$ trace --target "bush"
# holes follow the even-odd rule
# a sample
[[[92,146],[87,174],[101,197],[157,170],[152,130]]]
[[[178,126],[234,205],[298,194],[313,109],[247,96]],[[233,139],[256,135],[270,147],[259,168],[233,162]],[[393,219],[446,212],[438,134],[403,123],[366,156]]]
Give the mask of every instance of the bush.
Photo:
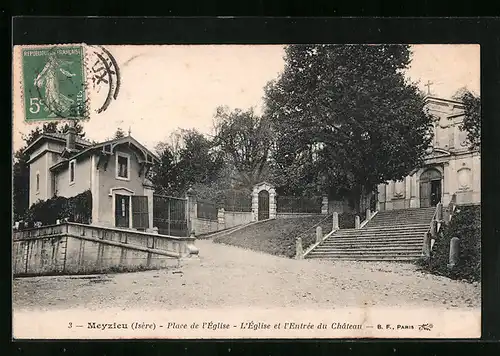
[[[454,215],[450,224],[443,227],[442,234],[436,241],[433,250],[430,264],[419,263],[423,268],[434,274],[445,276],[454,279],[463,279],[471,282],[480,280],[481,270],[481,220],[480,216],[481,212],[480,207],[476,206],[466,206],[458,208],[458,212]],[[459,260],[458,264],[452,269],[448,268],[450,242],[453,237],[458,237],[460,249]]]
[[[88,224],[91,222],[92,210],[92,195],[89,189],[86,191],[73,197],[68,198],[62,197],[54,197],[45,201],[40,201],[32,205],[26,213],[24,219],[28,226],[33,226],[33,223],[38,221],[45,225],[55,224],[57,219],[58,220],[68,219],[68,221]]]
[[[346,212],[339,214],[339,228],[342,229],[347,229],[354,228],[355,226],[355,218],[356,214],[351,212]]]

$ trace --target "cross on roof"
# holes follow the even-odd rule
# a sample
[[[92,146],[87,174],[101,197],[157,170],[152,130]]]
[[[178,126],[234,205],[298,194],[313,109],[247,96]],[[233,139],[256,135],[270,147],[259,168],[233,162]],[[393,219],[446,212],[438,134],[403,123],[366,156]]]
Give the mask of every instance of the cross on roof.
[[[426,84],[423,85],[427,87],[427,94],[429,95],[431,94],[430,87],[433,83],[434,85],[434,83],[428,80]]]

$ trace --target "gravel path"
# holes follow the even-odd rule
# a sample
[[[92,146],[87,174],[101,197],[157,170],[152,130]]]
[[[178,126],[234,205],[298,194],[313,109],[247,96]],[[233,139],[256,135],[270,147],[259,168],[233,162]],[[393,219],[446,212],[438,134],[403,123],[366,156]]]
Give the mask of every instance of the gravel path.
[[[196,241],[200,251],[200,262],[192,262],[181,268],[132,273],[86,276],[31,277],[15,279],[13,283],[13,302],[15,310],[52,310],[74,308],[97,310],[109,307],[125,309],[188,308],[211,308],[224,306],[243,307],[341,307],[374,306],[437,307],[449,309],[479,309],[481,284],[470,284],[446,278],[418,272],[414,265],[382,262],[361,262],[304,260],[300,261],[277,257],[261,253],[204,241]]]

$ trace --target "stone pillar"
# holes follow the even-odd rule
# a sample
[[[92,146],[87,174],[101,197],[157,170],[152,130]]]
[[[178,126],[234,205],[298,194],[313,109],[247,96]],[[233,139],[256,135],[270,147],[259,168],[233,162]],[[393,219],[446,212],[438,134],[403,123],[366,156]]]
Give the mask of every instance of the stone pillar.
[[[436,216],[436,220],[441,221],[443,220],[443,205],[441,202],[437,204],[436,208],[437,212]]]
[[[218,211],[218,230],[224,230],[225,228],[225,209],[223,208],[219,208]]]
[[[360,227],[360,217],[356,215],[355,218],[355,229],[359,229]]]
[[[319,226],[316,229],[316,243],[320,243],[322,240],[323,239],[322,228],[323,227]]]
[[[460,247],[459,242],[460,242],[458,237],[453,237],[450,242],[449,261],[448,268],[453,268],[459,261]]]
[[[405,204],[405,208],[410,208],[411,194],[411,178],[410,176],[406,176],[404,179],[405,189],[405,200],[407,200],[407,203],[408,205]]]
[[[275,219],[277,215],[276,195],[275,189],[274,188],[270,188],[272,189],[269,189],[269,218],[271,219]]]
[[[450,185],[452,179],[455,178],[456,180],[456,176],[452,176],[450,167],[449,163],[444,163],[443,171],[442,198],[442,204],[443,202],[446,207],[449,203],[451,198]]]
[[[371,216],[371,211],[370,209],[366,209],[366,215],[365,220],[368,220],[366,221],[370,220]]]
[[[144,184],[144,195],[147,196],[148,206],[148,228],[151,229],[154,227],[153,216],[154,218],[154,210],[153,212],[154,206],[154,189],[152,186]]]
[[[258,191],[255,187],[254,190],[252,192],[252,221],[257,221],[258,219]]]
[[[434,219],[431,223],[431,229],[430,233],[432,238],[435,239],[436,239],[437,235],[437,223]]]
[[[333,223],[332,230],[339,230],[339,217],[337,212],[333,212],[333,217],[332,221]]]
[[[325,214],[324,215],[328,214],[328,198],[327,196],[323,196],[322,199],[321,214]]]
[[[426,232],[427,233],[424,233],[423,247],[422,252],[422,256],[426,262],[429,258],[430,260],[431,250],[431,237],[430,233]]]
[[[187,210],[186,215],[187,219],[188,231],[191,235],[191,233],[195,233],[195,223],[197,216],[197,202],[196,197],[192,188],[188,189],[186,199],[187,199],[186,210]]]
[[[295,258],[298,259],[303,259],[304,255],[302,244],[302,240],[301,237],[297,237],[296,240],[296,254]]]

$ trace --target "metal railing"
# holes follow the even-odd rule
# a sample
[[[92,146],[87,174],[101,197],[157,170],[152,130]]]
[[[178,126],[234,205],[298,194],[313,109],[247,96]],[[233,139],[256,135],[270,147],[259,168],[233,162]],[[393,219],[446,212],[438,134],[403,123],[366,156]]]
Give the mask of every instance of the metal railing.
[[[320,214],[322,205],[322,197],[304,197],[282,196],[277,196],[277,213],[315,213]]]
[[[218,212],[216,204],[212,202],[200,200],[198,200],[197,203],[197,218],[213,220],[218,220],[217,216]]]
[[[224,203],[224,208],[226,211],[239,212],[252,212],[252,199],[250,191],[235,190],[231,190],[226,193]]]
[[[161,195],[154,195],[153,200],[153,226],[158,228],[158,233],[173,236],[188,236],[187,199]]]

